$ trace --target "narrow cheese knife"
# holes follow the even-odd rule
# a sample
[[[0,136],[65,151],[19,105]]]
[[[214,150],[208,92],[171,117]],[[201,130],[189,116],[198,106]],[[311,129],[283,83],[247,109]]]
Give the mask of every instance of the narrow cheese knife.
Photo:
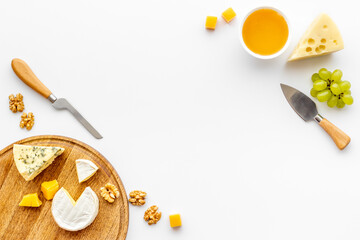
[[[76,119],[97,139],[101,139],[102,137],[96,129],[76,110],[66,99],[62,98],[57,99],[52,93],[36,76],[32,71],[28,65],[23,60],[14,58],[12,61],[12,66],[13,70],[18,77],[26,84],[41,95],[49,100],[52,104],[55,109],[60,110],[65,109],[71,112]]]
[[[314,120],[328,133],[335,143],[340,150],[343,150],[350,142],[350,137],[326,119],[321,116],[318,112],[315,103],[307,96],[301,92],[296,89],[284,84],[280,84],[283,92],[287,100],[290,105],[299,116],[305,121]]]

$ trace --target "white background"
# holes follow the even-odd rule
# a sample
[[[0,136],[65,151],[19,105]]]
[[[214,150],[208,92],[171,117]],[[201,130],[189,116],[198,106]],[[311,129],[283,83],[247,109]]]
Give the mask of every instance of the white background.
[[[288,1],[152,0],[124,1],[66,0],[60,1],[38,0],[13,0],[0,2],[0,144],[2,148],[18,140],[35,135],[51,134],[68,136],[83,141],[98,150],[115,166],[128,192],[135,189],[145,190],[148,194],[147,204],[142,207],[130,207],[130,219],[128,239],[215,239],[274,240],[356,240],[360,239],[360,208],[359,113],[360,85],[359,81],[360,23],[356,1]],[[279,82],[289,84],[308,94],[312,85],[309,77],[321,67],[343,70],[345,79],[351,80],[354,105],[341,110],[328,108],[325,104],[317,102],[319,112],[350,135],[353,142],[343,151],[339,151],[330,138],[315,122],[305,122],[294,113],[283,96]],[[280,8],[290,20],[293,38],[288,50],[277,59],[262,61],[249,56],[241,47],[239,39],[239,28],[242,19],[248,11],[262,5],[270,5]],[[345,49],[332,55],[287,64],[286,60],[309,24],[321,12],[329,13],[340,29],[345,43]],[[25,85],[13,73],[10,64],[14,57],[24,59],[56,96],[67,98],[105,137],[97,141],[67,112],[54,110],[50,103]],[[19,92],[24,95],[26,110],[34,112],[37,121],[31,132],[18,128],[20,115],[8,111],[8,94]],[[157,225],[149,226],[142,219],[145,209],[153,204],[158,205],[164,216]],[[173,212],[181,213],[183,226],[178,230],[170,229],[168,215]],[[227,25],[220,17],[222,11],[231,6],[239,16]],[[206,15],[219,16],[217,29],[212,32],[204,29]]]

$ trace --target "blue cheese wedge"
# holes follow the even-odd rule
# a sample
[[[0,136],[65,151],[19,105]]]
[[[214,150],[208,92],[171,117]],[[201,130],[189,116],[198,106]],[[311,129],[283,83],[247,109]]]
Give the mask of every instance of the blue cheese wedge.
[[[13,147],[13,151],[14,159],[16,166],[19,172],[24,178],[27,182],[33,179],[45,169],[53,162],[55,158],[63,153],[65,149],[60,147],[48,147],[38,146],[18,145],[16,143]]]

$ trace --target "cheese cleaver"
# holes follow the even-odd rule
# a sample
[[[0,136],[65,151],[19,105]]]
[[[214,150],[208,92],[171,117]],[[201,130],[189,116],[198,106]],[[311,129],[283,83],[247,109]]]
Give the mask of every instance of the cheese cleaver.
[[[60,110],[65,109],[69,111],[95,138],[99,139],[103,138],[96,129],[76,110],[66,99],[62,98],[57,99],[52,93],[36,76],[32,71],[28,65],[23,60],[15,58],[12,61],[11,65],[16,75],[26,84],[41,95],[49,100],[52,104],[55,109]]]
[[[294,88],[284,84],[280,84],[283,92],[287,100],[290,105],[299,116],[305,121],[314,120],[328,133],[335,143],[340,150],[343,150],[350,142],[350,137],[326,119],[321,116],[318,112],[315,103],[307,96],[303,93]]]

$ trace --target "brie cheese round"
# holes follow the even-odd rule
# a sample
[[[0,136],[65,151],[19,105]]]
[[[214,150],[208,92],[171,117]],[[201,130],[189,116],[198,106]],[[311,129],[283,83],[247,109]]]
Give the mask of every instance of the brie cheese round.
[[[51,207],[52,214],[56,223],[62,228],[69,231],[78,231],[83,229],[90,225],[95,219],[98,213],[99,207],[99,200],[96,194],[90,187],[86,187],[84,191],[76,202],[73,199],[67,191],[62,187],[55,195],[52,202],[52,209]]]
[[[78,159],[77,161],[76,159],[76,167],[79,183],[81,183],[87,180],[93,176],[96,172],[98,169],[98,168],[94,163],[89,160],[82,159]]]

